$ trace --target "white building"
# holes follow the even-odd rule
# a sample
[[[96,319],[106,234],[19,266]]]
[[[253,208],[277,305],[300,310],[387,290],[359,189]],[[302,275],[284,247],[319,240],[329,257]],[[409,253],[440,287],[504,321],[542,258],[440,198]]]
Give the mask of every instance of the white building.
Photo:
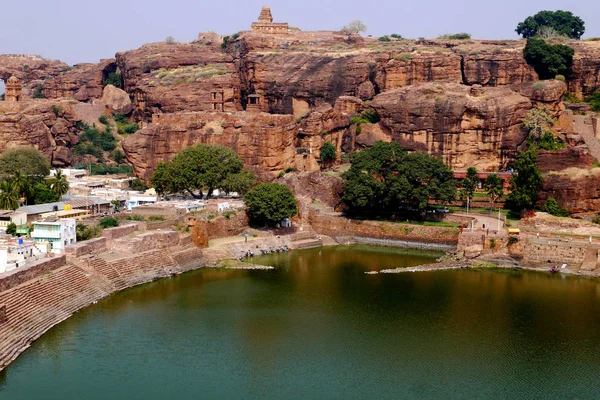
[[[31,236],[35,241],[37,243],[48,243],[51,251],[58,254],[68,246],[76,243],[76,219],[60,219],[56,217],[50,217],[45,219],[36,221],[33,224],[33,232],[31,232]]]
[[[38,259],[47,252],[47,248],[44,246],[37,246],[33,240],[21,237],[15,238],[8,236],[2,236],[0,239],[0,273],[6,272],[25,266],[29,261]]]
[[[128,210],[132,210],[132,208],[142,205],[147,204],[153,204],[157,203],[158,197],[154,195],[140,194],[129,195],[128,203],[127,204]]]

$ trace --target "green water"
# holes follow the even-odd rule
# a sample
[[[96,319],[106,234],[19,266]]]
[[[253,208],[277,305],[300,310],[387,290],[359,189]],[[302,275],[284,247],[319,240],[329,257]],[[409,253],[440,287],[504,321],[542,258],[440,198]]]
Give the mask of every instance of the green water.
[[[0,375],[0,399],[231,399],[246,398],[309,399],[445,399],[462,398],[535,399],[600,398],[600,281],[530,272],[497,270],[465,270],[366,276],[363,271],[428,263],[438,254],[368,247],[338,247],[312,250],[262,258],[259,262],[280,267],[273,271],[242,271],[202,270],[139,287],[115,295],[87,309],[47,333]]]

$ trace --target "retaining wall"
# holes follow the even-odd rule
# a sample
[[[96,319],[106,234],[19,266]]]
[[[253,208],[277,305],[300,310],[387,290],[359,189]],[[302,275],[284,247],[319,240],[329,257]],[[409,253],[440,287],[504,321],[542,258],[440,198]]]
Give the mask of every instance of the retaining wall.
[[[310,224],[315,231],[321,234],[334,237],[341,236],[350,236],[366,238],[400,240],[410,242],[443,244],[456,246],[460,232],[460,228],[413,225],[392,222],[366,221],[351,220],[343,217],[324,215],[311,211],[309,217]]]

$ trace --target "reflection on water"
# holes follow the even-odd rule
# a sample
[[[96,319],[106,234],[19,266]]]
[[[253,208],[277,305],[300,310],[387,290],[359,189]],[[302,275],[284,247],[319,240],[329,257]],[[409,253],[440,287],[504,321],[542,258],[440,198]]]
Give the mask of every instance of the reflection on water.
[[[203,270],[149,284],[113,296],[88,309],[48,333],[13,364],[0,379],[1,398],[98,398],[391,398],[599,398],[596,382],[600,376],[600,316],[599,281],[512,270],[465,270],[366,276],[365,271],[411,266],[431,262],[440,254],[359,246],[317,249],[255,258],[255,262],[279,267],[273,271],[243,271]]]

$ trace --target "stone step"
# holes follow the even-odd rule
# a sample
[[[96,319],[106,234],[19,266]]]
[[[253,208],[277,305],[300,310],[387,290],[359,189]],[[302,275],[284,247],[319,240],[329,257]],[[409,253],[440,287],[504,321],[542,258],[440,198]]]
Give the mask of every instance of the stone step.
[[[308,239],[294,242],[293,244],[293,248],[296,249],[307,249],[311,248],[320,247],[322,246],[322,241],[312,238],[314,239]]]

